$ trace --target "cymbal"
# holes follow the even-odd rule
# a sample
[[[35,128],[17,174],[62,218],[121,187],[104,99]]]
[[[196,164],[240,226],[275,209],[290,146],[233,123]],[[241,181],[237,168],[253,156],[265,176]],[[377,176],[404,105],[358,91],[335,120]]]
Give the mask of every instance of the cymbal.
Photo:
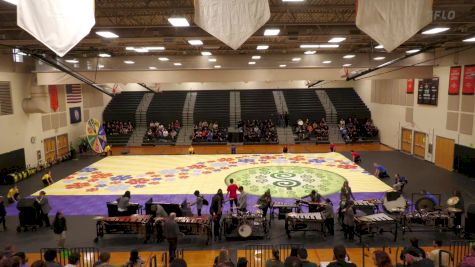
[[[455,205],[460,201],[459,197],[455,196],[454,197],[450,197],[447,201],[447,205],[451,206]]]
[[[462,212],[462,209],[450,207],[446,209],[450,212],[457,213]]]

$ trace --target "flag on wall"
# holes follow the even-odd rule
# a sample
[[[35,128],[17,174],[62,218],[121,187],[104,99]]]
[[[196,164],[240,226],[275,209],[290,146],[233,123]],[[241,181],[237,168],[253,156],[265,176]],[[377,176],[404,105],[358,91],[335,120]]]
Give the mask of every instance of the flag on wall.
[[[407,82],[407,94],[413,94],[414,92],[414,79],[408,79]]]
[[[460,66],[450,67],[449,82],[448,95],[458,95],[459,93],[460,84],[461,72],[462,71]]]
[[[475,65],[468,65],[464,66],[463,86],[462,93],[465,95],[473,95],[475,90]]]
[[[52,111],[56,112],[59,106],[58,97],[58,93],[56,85],[49,85],[48,87],[50,99],[50,106]]]
[[[81,108],[79,107],[74,107],[69,109],[70,111],[70,123],[72,124],[81,122]]]
[[[67,99],[67,103],[78,103],[82,102],[82,98],[81,85],[79,84],[75,84],[71,85],[66,85],[66,91]]]

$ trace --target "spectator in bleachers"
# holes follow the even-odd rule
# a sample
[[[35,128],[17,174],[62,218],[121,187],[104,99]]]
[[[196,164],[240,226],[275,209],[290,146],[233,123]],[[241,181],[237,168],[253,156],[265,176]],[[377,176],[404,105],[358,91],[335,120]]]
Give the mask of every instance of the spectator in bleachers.
[[[226,140],[226,129],[219,127],[219,126],[218,122],[211,122],[208,124],[209,123],[205,121],[201,121],[196,125],[194,127],[194,133],[191,137],[192,141],[195,142],[225,142]]]
[[[327,265],[329,267],[356,267],[357,265],[349,262],[349,258],[347,257],[346,248],[342,245],[338,245],[333,248],[334,257],[335,261],[332,262]]]
[[[56,261],[57,255],[57,254],[56,250],[52,249],[47,249],[44,254],[43,257],[46,263],[46,266],[49,267],[63,267]]]
[[[290,255],[285,259],[284,264],[286,267],[289,266],[301,266],[301,263],[299,259],[298,258],[298,252],[299,248],[297,247],[292,247],[290,253]]]
[[[345,142],[354,142],[358,141],[362,137],[366,137],[373,138],[378,136],[378,130],[373,124],[371,119],[362,120],[362,124],[357,118],[353,117],[348,117],[345,124],[345,119],[341,118],[339,125],[340,132]]]
[[[263,121],[257,120],[248,120],[242,123],[242,127],[243,135],[244,142],[256,142],[273,143],[277,142],[277,134],[275,126],[272,120],[268,119]]]
[[[125,135],[130,134],[134,131],[134,126],[131,121],[126,122],[118,121],[113,121],[111,122],[104,122],[103,125],[107,135]]]
[[[308,253],[306,249],[304,248],[300,248],[298,252],[298,257],[301,262],[302,266],[303,267],[316,267],[319,266],[315,263],[311,262],[307,259],[308,257]]]
[[[24,252],[18,252],[13,255],[20,258],[20,263],[19,267],[29,267],[28,262],[28,258]]]
[[[472,245],[470,254],[464,257],[459,266],[460,267],[471,267],[475,266],[475,245]]]
[[[149,127],[145,135],[145,138],[147,142],[152,142],[156,141],[163,142],[176,141],[177,136],[179,131],[181,127],[179,120],[175,120],[175,122],[169,123],[167,127],[162,123],[157,121],[152,121],[149,123]]]
[[[47,265],[45,261],[41,260],[38,260],[34,262],[31,265],[31,267],[47,267]]]
[[[109,264],[110,258],[111,256],[109,252],[101,252],[99,256],[99,260],[94,263],[93,267],[99,267],[97,266],[105,267],[109,267],[113,266]]]
[[[391,262],[389,255],[384,251],[380,250],[377,250],[373,252],[373,261],[376,267],[393,267],[393,265]]]
[[[170,263],[170,267],[187,267],[187,264],[185,260],[183,259],[175,259]]]
[[[280,254],[279,250],[274,248],[272,251],[272,258],[266,261],[265,266],[266,267],[283,267],[284,265],[282,261],[280,259]]]
[[[442,240],[438,239],[433,241],[434,249],[429,253],[428,258],[432,260],[434,263],[435,267],[438,267],[449,266],[449,260],[450,262],[449,254],[447,253],[441,253],[442,249],[442,244],[443,244]],[[441,261],[439,261],[439,260],[439,255],[441,259]]]
[[[140,267],[144,265],[145,263],[145,262],[139,255],[139,254],[138,250],[134,249],[132,251],[131,249],[129,261],[127,261],[124,265],[124,267]]]
[[[227,249],[223,248],[220,251],[219,255],[216,257],[215,258],[213,267],[214,266],[222,266],[224,263],[224,266],[234,266],[230,258],[229,252]]]
[[[64,266],[67,267],[74,267],[78,266],[79,262],[81,257],[79,253],[75,252],[72,252],[68,257],[68,264]]]
[[[308,140],[314,138],[318,141],[328,140],[328,131],[329,129],[326,123],[325,119],[322,118],[321,120],[317,122],[317,121],[310,122],[308,118],[304,121],[300,119],[298,120],[295,126],[295,132],[297,135],[299,140]]]

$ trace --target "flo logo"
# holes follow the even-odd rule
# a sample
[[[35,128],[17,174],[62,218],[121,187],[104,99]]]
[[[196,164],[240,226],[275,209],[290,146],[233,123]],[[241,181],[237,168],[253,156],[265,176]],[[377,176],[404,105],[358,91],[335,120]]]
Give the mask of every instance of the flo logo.
[[[338,192],[346,179],[342,176],[333,172],[310,167],[290,166],[266,166],[264,167],[258,167],[241,170],[228,175],[225,179],[226,184],[229,184],[229,180],[233,179],[237,185],[243,186],[246,192],[253,195],[261,195],[269,188],[273,197],[286,198],[290,198],[301,197],[311,192],[311,190],[317,190],[321,195],[326,196]]]
[[[455,10],[434,10],[433,13],[433,20],[436,21],[445,21],[454,20],[456,16],[456,14]]]

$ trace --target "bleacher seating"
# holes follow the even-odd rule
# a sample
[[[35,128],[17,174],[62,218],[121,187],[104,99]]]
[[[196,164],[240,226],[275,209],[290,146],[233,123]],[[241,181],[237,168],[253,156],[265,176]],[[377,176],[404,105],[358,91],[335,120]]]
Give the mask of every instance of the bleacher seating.
[[[276,108],[273,94],[272,90],[247,90],[245,91],[240,91],[241,113],[241,118],[243,121],[250,120],[259,120],[263,121],[268,119],[272,119],[276,121],[278,113]]]
[[[123,92],[114,96],[109,103],[105,109],[103,113],[103,122],[117,121],[121,121],[125,122],[130,121],[135,125],[135,115],[137,108],[141,101],[145,92],[141,91],[136,92]],[[107,135],[108,144],[115,146],[126,146],[131,135],[131,133],[124,135]]]
[[[306,89],[304,90],[288,89],[283,91],[289,113],[288,115],[290,124],[295,123],[299,119],[306,120],[307,118],[311,121],[320,120],[321,118],[325,118],[325,111],[319,99],[314,90],[310,90]]]
[[[145,92],[140,91],[138,92],[123,92],[114,96],[109,103],[105,109],[103,113],[103,121],[132,121],[135,125],[135,116],[136,110],[142,99]]]
[[[335,108],[337,113],[338,119],[342,118],[355,117],[360,120],[361,119],[371,118],[371,114],[369,109],[354,90],[353,88],[342,88],[338,89],[325,89],[325,91],[332,102]]]
[[[183,91],[166,91],[155,94],[153,97],[147,111],[147,126],[151,121],[155,122],[157,121],[161,123],[166,127],[177,120],[182,124],[183,118],[183,108],[186,98],[187,92]],[[143,138],[143,145],[173,144],[177,140],[172,140],[171,138],[156,140],[157,139],[149,140],[145,135]]]
[[[194,124],[198,124],[199,121],[206,121],[209,123],[213,122],[217,122],[220,127],[227,128],[229,125],[229,91],[198,91],[197,94],[194,110]]]

